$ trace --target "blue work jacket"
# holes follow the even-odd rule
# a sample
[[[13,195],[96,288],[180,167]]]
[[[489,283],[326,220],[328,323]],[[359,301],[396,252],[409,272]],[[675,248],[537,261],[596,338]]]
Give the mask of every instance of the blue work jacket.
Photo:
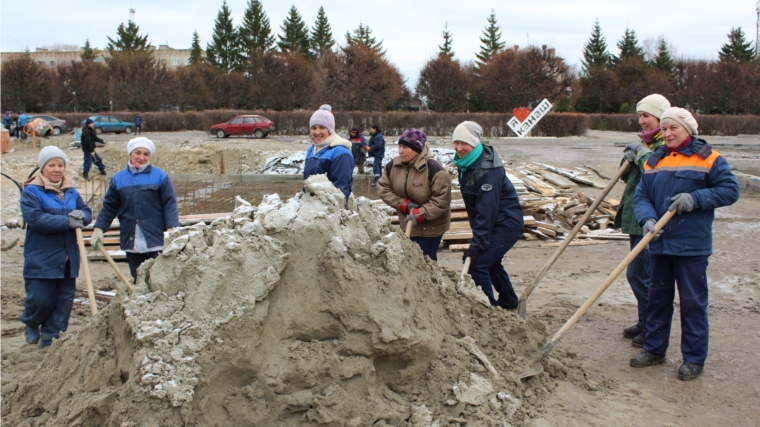
[[[313,175],[322,174],[326,174],[328,179],[337,188],[343,192],[347,201],[352,188],[353,180],[352,176],[354,165],[354,158],[349,149],[342,145],[331,145],[320,150],[315,155],[313,145],[308,148],[303,171],[305,180]]]

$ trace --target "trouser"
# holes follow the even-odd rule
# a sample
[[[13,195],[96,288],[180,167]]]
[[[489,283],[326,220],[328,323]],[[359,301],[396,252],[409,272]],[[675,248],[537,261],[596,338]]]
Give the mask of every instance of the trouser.
[[[374,181],[376,182],[381,178],[382,174],[382,158],[376,157],[375,156],[373,163],[373,167]]]
[[[46,342],[60,337],[60,333],[67,330],[68,324],[76,289],[76,279],[70,277],[70,262],[67,261],[65,267],[66,277],[58,279],[25,278],[25,285],[26,295],[24,311],[20,319],[28,327],[36,331],[39,330],[41,340]]]
[[[492,305],[510,309],[516,307],[518,303],[518,298],[513,288],[508,274],[502,264],[502,260],[505,255],[514,245],[518,239],[505,240],[505,239],[491,238],[489,249],[480,254],[476,261],[472,263],[469,269],[469,273],[477,286],[481,288],[487,296]],[[498,301],[494,296],[492,285],[499,294]]]
[[[443,235],[435,237],[420,237],[422,236],[411,237],[411,240],[415,242],[419,245],[422,250],[423,254],[431,258],[432,260],[437,261],[437,252]]]
[[[708,352],[709,328],[707,312],[708,296],[707,276],[708,256],[684,256],[652,255],[651,260],[652,279],[649,294],[649,302],[644,349],[652,353],[665,355],[668,347],[674,308],[675,287],[677,286],[679,295],[681,316],[681,328],[682,332],[681,345],[683,360],[697,364],[704,364]]]
[[[140,134],[142,129],[141,130],[142,126],[140,125],[136,125],[135,128],[135,132],[138,136]]]
[[[639,254],[627,267],[627,278],[638,304],[638,316],[637,327],[646,328],[649,289],[651,280],[650,271],[650,253],[647,245]],[[643,236],[633,235],[629,235],[631,250],[642,240]]]
[[[87,152],[84,152],[84,160],[83,173],[88,174],[90,170],[93,162],[98,169],[105,170],[105,167],[103,163],[102,159],[96,152],[93,159],[93,155]]]
[[[362,175],[365,174],[365,164],[363,163],[359,164],[359,163],[356,164],[357,168],[358,174]]]
[[[138,253],[126,252],[126,256],[130,271],[133,278],[133,283],[136,283],[137,271],[138,267],[145,261],[149,259],[155,259],[162,251],[154,251],[156,252]]]

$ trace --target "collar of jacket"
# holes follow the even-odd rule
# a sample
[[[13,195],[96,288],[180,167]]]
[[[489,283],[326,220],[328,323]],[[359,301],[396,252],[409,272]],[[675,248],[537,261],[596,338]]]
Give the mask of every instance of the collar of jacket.
[[[417,155],[413,161],[406,165],[401,161],[400,157],[396,157],[393,161],[393,166],[404,166],[411,167],[419,171],[424,170],[427,166],[427,160],[434,157],[426,145],[421,152]]]
[[[334,133],[326,138],[324,142],[329,142],[326,147],[331,147],[342,146],[348,149],[351,149],[351,142],[343,138],[336,133]],[[315,146],[316,148],[316,143]]]
[[[468,169],[488,169],[503,168],[504,166],[503,162],[495,151],[493,147],[486,144],[482,144],[483,148],[483,153],[480,158],[473,163]]]
[[[697,154],[704,160],[712,154],[712,150],[710,145],[705,140],[692,136],[690,142],[683,148],[678,151],[680,153],[686,156],[690,156],[693,154]],[[647,160],[647,164],[650,168],[654,168],[661,158],[669,154],[669,151],[663,142],[656,150]]]
[[[127,166],[127,170],[132,174],[135,175],[150,172],[152,168],[152,164],[148,163],[145,168],[144,170],[140,170],[132,165],[128,162]]]

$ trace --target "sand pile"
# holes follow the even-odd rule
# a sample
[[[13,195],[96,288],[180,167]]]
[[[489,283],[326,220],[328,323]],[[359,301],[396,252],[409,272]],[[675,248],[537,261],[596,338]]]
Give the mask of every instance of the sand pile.
[[[521,384],[517,377],[525,357],[542,346],[547,331],[539,320],[523,321],[513,313],[491,307],[470,280],[457,283],[458,272],[443,269],[423,257],[419,247],[392,226],[388,217],[366,199],[350,200],[346,210],[344,196],[321,175],[305,182],[306,192],[284,201],[274,194],[255,207],[241,201],[233,217],[177,230],[168,237],[164,255],[142,266],[136,295],[114,302],[77,333],[68,334],[50,348],[39,370],[3,387],[2,416],[7,425],[209,426],[326,424],[337,426],[443,426],[451,423],[492,426],[523,425],[539,411],[546,394],[554,388],[554,377],[583,377],[561,350],[546,362],[547,372]]]

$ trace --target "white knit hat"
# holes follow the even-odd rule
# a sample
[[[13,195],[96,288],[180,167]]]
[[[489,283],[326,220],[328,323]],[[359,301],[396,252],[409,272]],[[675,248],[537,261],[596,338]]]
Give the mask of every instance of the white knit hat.
[[[59,158],[63,160],[65,166],[68,166],[69,160],[65,153],[59,148],[55,146],[47,146],[42,148],[39,154],[38,159],[38,165],[41,170],[47,162],[55,158]]]
[[[684,127],[690,135],[698,135],[698,123],[690,112],[685,109],[677,107],[671,107],[664,112],[661,118],[661,122],[667,119],[674,120]]]
[[[453,141],[459,141],[475,147],[480,144],[483,132],[482,127],[475,122],[470,121],[466,121],[459,124],[455,129],[452,138]]]
[[[129,140],[127,148],[128,154],[131,154],[135,149],[140,148],[144,148],[150,151],[151,157],[155,152],[155,146],[153,142],[149,139],[145,137],[139,137]]]
[[[653,94],[644,98],[637,104],[636,109],[637,112],[646,112],[660,119],[661,119],[664,111],[671,107],[670,103],[664,96],[657,94]]]
[[[331,106],[324,103],[318,110],[314,112],[310,119],[309,127],[316,125],[321,125],[328,129],[330,136],[335,132],[335,120],[333,115],[331,111]]]

